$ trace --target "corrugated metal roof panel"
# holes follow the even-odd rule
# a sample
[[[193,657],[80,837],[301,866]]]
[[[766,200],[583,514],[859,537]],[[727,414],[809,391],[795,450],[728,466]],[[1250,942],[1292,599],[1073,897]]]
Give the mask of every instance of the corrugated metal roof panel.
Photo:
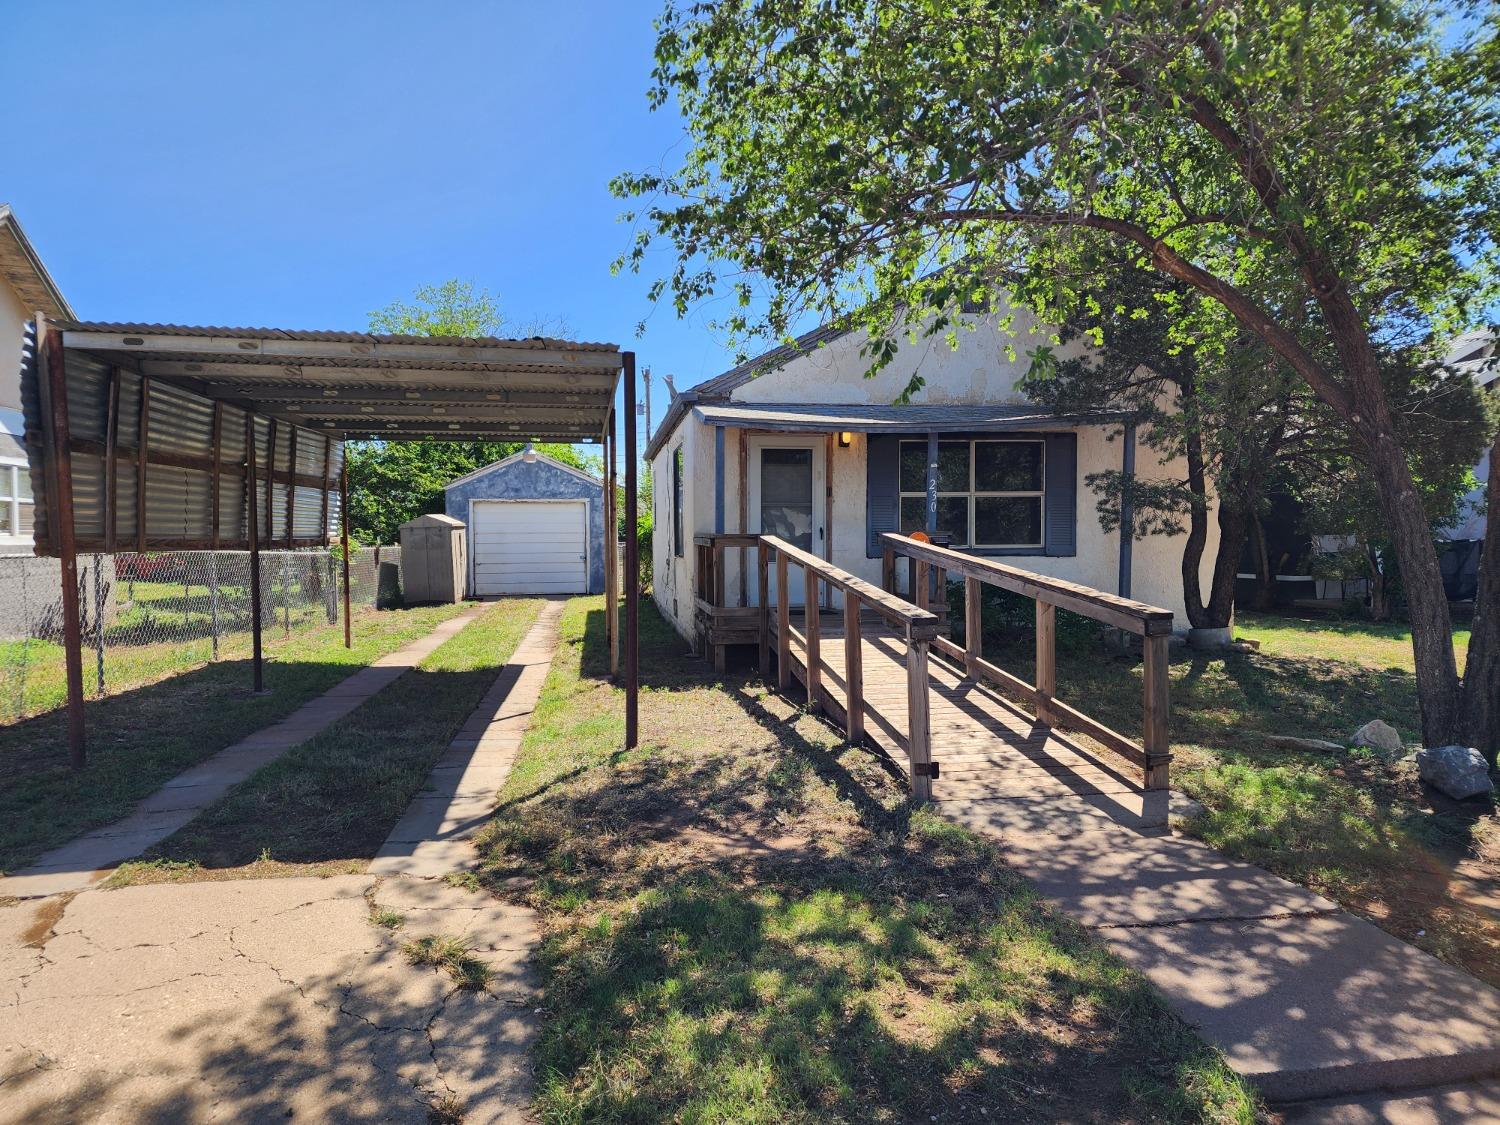
[[[382,334],[328,330],[299,330],[256,327],[205,326],[131,322],[59,321],[56,325],[66,331],[93,332],[190,337],[232,337],[340,342],[399,343],[451,346],[464,343],[538,349],[607,352],[620,350],[616,344],[604,342],[580,342],[547,337],[511,338]]]

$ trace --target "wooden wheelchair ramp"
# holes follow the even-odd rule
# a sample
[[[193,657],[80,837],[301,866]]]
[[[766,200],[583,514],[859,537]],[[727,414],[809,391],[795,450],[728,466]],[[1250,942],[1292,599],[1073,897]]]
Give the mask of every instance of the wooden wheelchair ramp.
[[[934,658],[928,665],[928,722],[931,759],[940,765],[932,784],[932,799],[945,804],[984,802],[975,812],[1012,831],[1072,829],[1074,833],[1096,823],[1108,822],[1146,833],[1166,828],[1168,790],[1144,788],[1137,769],[1091,741],[1051,727],[1003,697],[995,688],[943,660]],[[906,641],[879,617],[864,613],[860,623],[863,736],[910,776]],[[819,622],[821,671],[817,705],[847,730],[848,683],[844,624],[840,615],[823,613]],[[806,618],[800,610],[791,616],[795,631],[790,642],[790,673],[806,690]]]

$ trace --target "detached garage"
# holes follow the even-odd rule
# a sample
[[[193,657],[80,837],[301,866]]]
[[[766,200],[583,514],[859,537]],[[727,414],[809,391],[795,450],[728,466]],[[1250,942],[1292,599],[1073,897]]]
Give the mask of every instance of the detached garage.
[[[604,485],[599,479],[529,448],[464,476],[445,486],[446,513],[467,525],[469,595],[602,593],[604,589]]]

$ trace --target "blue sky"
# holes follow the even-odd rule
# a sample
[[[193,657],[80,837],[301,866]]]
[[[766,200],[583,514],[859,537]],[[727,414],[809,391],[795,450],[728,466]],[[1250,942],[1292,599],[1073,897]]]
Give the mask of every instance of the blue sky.
[[[646,304],[647,276],[610,276],[609,264],[631,237],[606,186],[612,174],[670,162],[684,137],[675,111],[649,112],[646,103],[657,0],[602,2],[288,2],[222,3],[10,0],[0,41],[0,81],[11,129],[0,154],[0,201],[10,202],[63,291],[84,319],[363,330],[369,311],[450,276],[469,279],[499,295],[510,317],[563,316],[575,338],[631,345],[654,372],[654,413],[660,418],[664,372],[687,386],[730,365],[728,350],[701,324]]]

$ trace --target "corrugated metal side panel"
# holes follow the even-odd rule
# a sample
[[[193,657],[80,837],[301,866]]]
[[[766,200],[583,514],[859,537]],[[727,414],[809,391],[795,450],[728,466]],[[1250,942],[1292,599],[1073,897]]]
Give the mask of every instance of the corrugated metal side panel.
[[[243,542],[247,537],[247,525],[245,514],[244,482],[242,477],[220,476],[220,540]]]
[[[225,406],[222,416],[221,456],[225,463],[243,465],[245,457],[245,442],[244,438],[245,412],[237,407]]]
[[[270,435],[270,419],[255,417],[253,427],[256,450],[257,469],[262,471],[268,462]],[[271,512],[267,510],[265,500],[266,494],[264,480],[257,481],[258,533],[263,545],[268,535],[270,524]]]
[[[117,547],[122,550],[132,550],[136,542],[137,532],[136,520],[137,510],[137,477],[136,466],[132,461],[120,462],[116,472],[115,505],[115,524]]]
[[[80,539],[94,539],[104,536],[104,507],[105,485],[104,458],[96,455],[74,453],[71,461],[75,535]]]
[[[330,536],[337,539],[340,534],[341,526],[341,498],[339,492],[335,491],[330,493],[329,500],[329,524]]]
[[[212,446],[212,404],[210,400],[153,379],[149,403],[148,444],[150,450],[195,456],[208,456]]]
[[[299,485],[295,491],[294,510],[294,537],[299,538],[316,538],[322,535],[322,511],[321,492],[317,489]]]
[[[133,448],[138,445],[141,378],[136,372],[122,370],[120,380],[119,407],[119,418],[117,438],[118,445],[123,448]]]
[[[280,482],[273,482],[271,489],[271,506],[270,536],[273,544],[285,538],[287,530],[286,522],[287,486]]]
[[[210,478],[209,473],[173,466],[150,465],[147,474],[147,539],[182,539],[200,541],[209,538],[209,500]]]
[[[105,441],[108,409],[108,366],[93,358],[68,352],[65,359],[67,370],[69,428],[72,438],[100,442]]]
[[[299,428],[297,440],[297,473],[320,477],[323,473],[325,448],[332,439],[311,430]]]

